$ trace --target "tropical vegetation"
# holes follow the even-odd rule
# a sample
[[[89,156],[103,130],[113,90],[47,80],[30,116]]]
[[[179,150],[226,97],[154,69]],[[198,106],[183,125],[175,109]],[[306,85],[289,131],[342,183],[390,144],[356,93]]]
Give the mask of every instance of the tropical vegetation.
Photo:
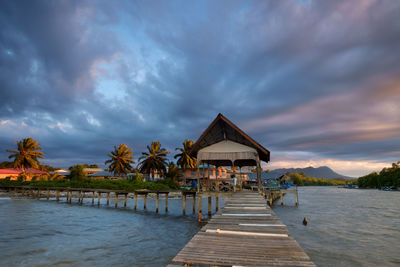
[[[388,168],[383,168],[379,173],[377,172],[373,172],[367,175],[358,178],[357,183],[360,188],[380,188],[389,186],[400,187],[400,161],[396,163],[392,163],[392,166]]]
[[[294,172],[296,173],[289,173],[287,174],[293,182],[295,185],[302,186],[333,186],[344,185],[347,183],[352,183],[356,180],[348,181],[344,180],[346,179],[326,179],[311,177],[307,177],[304,173],[300,173]]]
[[[8,178],[4,179],[0,179],[0,186],[23,186],[46,187],[59,187],[63,188],[67,187],[74,188],[86,188],[99,189],[122,190],[130,191],[142,189],[155,190],[174,190],[178,189],[177,183],[174,182],[169,179],[162,180],[158,180],[153,182],[145,182],[141,181],[120,179],[116,180],[100,179],[91,179],[73,180],[65,179],[48,181],[44,180],[26,181],[12,181]]]
[[[82,180],[87,178],[87,174],[84,169],[85,169],[85,166],[80,164],[78,164],[73,166],[69,167],[70,173],[68,177],[68,178],[72,180]]]
[[[142,156],[139,159],[139,165],[138,165],[140,172],[150,174],[153,180],[156,172],[160,174],[165,174],[167,164],[167,160],[166,156],[170,152],[165,149],[161,147],[161,143],[158,141],[153,141],[150,146],[147,146],[147,152],[142,152]]]
[[[13,167],[16,169],[21,169],[24,174],[27,168],[33,168],[38,169],[41,165],[38,159],[44,159],[44,153],[40,151],[42,149],[37,141],[32,138],[28,137],[23,139],[20,141],[16,141],[17,150],[7,149],[7,153],[8,152],[12,154],[8,157],[10,159],[14,158]]]
[[[168,169],[166,173],[166,178],[176,182],[180,179],[179,178],[183,177],[182,172],[178,167],[177,165],[172,162],[170,162],[168,166]]]
[[[176,148],[177,151],[180,151],[180,153],[175,155],[174,158],[177,159],[177,165],[181,167],[182,169],[186,169],[190,168],[191,169],[196,168],[197,164],[197,161],[195,157],[190,156],[190,152],[194,144],[195,143],[191,140],[185,139],[185,141],[181,144],[184,145],[180,148]]]
[[[105,163],[106,165],[109,164],[108,171],[109,171],[115,174],[113,175],[120,176],[124,176],[133,171],[133,168],[131,164],[135,163],[131,148],[130,148],[125,144],[120,144],[118,148],[114,145],[114,151],[111,151],[113,152],[107,154],[111,159],[107,160]]]

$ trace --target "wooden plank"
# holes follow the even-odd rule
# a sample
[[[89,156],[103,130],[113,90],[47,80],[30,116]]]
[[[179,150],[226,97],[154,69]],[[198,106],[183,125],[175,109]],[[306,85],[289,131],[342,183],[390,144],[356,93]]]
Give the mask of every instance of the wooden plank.
[[[238,192],[233,194],[225,203],[224,207],[214,215],[211,219],[187,244],[174,258],[173,262],[187,265],[246,266],[316,266],[311,262],[309,257],[298,244],[289,234],[286,227],[266,204],[266,200],[256,193],[244,193]]]

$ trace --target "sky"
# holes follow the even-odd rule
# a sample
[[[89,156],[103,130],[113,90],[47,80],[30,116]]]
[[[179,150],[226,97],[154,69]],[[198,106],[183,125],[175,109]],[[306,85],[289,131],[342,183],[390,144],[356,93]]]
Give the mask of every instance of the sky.
[[[361,176],[400,161],[400,1],[386,0],[357,0],[203,1],[43,1],[12,1],[0,0],[0,161],[8,160],[6,149],[15,149],[15,140],[31,137],[40,142],[46,158],[43,163],[65,168],[78,163],[97,163],[102,167],[113,146],[125,143],[132,148],[136,160],[153,140],[159,140],[171,153],[171,159],[186,137],[195,141],[220,112],[271,152],[271,161],[264,168],[327,166],[344,175]]]

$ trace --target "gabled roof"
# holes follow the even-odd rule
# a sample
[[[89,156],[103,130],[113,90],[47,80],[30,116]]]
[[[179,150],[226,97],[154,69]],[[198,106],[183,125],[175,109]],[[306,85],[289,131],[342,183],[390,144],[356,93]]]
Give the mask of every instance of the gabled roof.
[[[260,159],[266,162],[270,161],[270,152],[249,136],[233,123],[225,117],[220,113],[202,134],[193,146],[190,154],[193,156],[197,156],[198,151],[203,148],[219,142],[225,140],[230,140],[256,149]]]

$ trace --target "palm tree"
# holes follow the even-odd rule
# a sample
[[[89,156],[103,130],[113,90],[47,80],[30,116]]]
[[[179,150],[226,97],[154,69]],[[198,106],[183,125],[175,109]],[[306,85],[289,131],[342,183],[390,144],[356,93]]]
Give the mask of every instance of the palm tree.
[[[133,161],[134,156],[132,154],[131,148],[130,148],[125,144],[120,144],[118,148],[114,145],[114,151],[111,151],[113,152],[107,154],[107,155],[112,158],[108,160],[104,163],[107,164],[111,164],[108,168],[108,170],[118,176],[125,175],[133,170],[133,167],[130,165],[135,163],[134,159]]]
[[[152,141],[151,146],[147,146],[147,148],[148,152],[143,152],[141,157],[139,159],[139,168],[141,172],[149,173],[152,174],[152,177],[154,181],[154,175],[155,171],[165,172],[166,171],[167,161],[166,155],[170,152],[163,148],[161,148],[161,143],[158,141]]]
[[[177,165],[181,167],[184,171],[189,168],[194,169],[192,168],[196,168],[197,164],[197,162],[196,158],[190,156],[190,152],[194,144],[195,143],[191,140],[185,139],[185,141],[181,144],[183,144],[183,148],[177,148],[175,149],[181,152],[181,153],[175,155],[174,158],[178,158],[177,163]],[[185,185],[186,183],[186,178],[185,176],[184,183]]]
[[[168,166],[168,170],[166,174],[166,177],[174,181],[175,182],[177,182],[182,175],[181,171],[180,170],[177,165],[172,162],[170,162]]]
[[[190,154],[190,152],[194,143],[192,140],[185,139],[185,141],[181,144],[183,144],[183,148],[177,148],[175,149],[181,152],[181,153],[175,155],[174,157],[175,159],[178,158],[177,163],[177,165],[181,167],[183,169],[192,168],[196,168],[197,162],[195,157],[191,157]]]
[[[15,158],[13,163],[14,169],[21,169],[24,174],[27,168],[39,168],[40,165],[39,158],[44,159],[43,152],[38,151],[42,149],[37,141],[32,138],[25,138],[20,141],[15,142],[17,146],[17,150],[8,149],[7,152],[12,153],[8,159]]]

